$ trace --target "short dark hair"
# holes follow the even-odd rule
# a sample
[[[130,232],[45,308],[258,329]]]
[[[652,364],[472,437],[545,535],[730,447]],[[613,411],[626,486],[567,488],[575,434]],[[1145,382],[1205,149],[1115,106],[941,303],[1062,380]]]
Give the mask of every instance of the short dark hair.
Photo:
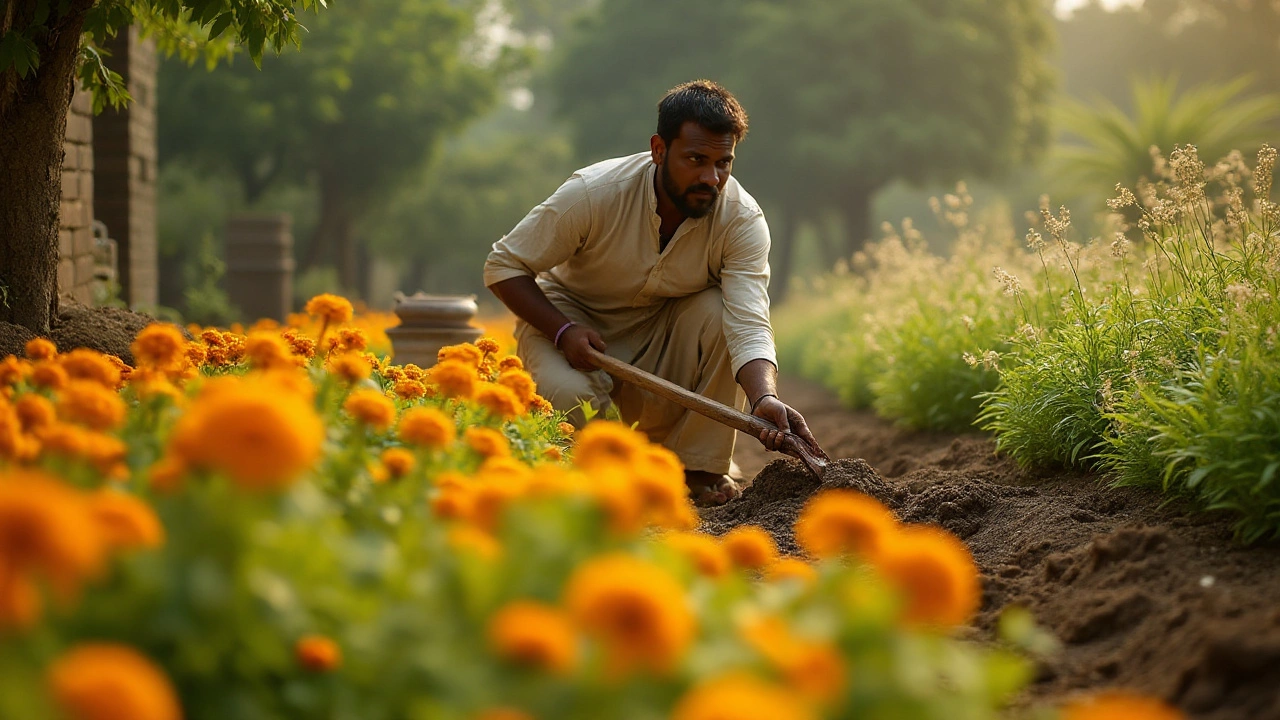
[[[667,92],[658,104],[657,133],[668,146],[678,136],[685,122],[692,121],[714,133],[731,134],[735,142],[740,142],[747,133],[749,117],[733,95],[718,84],[709,80],[696,80],[679,85]]]

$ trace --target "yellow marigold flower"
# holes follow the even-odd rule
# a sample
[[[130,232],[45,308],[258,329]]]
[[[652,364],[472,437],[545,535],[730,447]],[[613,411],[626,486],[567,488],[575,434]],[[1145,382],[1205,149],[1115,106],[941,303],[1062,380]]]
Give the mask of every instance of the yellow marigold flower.
[[[772,664],[792,687],[811,698],[825,701],[833,699],[841,693],[846,683],[846,666],[838,651],[828,643],[799,637],[793,633],[784,620],[774,616],[750,619],[742,629],[742,636],[753,649]]]
[[[186,362],[192,367],[198,368],[204,365],[207,359],[207,349],[201,343],[192,341],[184,344],[183,353]]]
[[[109,389],[117,389],[121,381],[121,373],[117,365],[109,360],[107,356],[99,352],[84,348],[78,348],[57,357],[57,361],[66,372],[69,378],[94,381]]]
[[[910,622],[930,625],[953,626],[967,622],[978,609],[981,593],[977,566],[964,543],[942,529],[926,526],[909,526],[887,536],[875,557],[875,565],[882,575],[906,596],[905,618]]]
[[[331,294],[321,294],[312,298],[305,304],[305,311],[310,315],[320,319],[327,323],[335,324],[348,322],[353,318],[354,309],[350,301],[345,298]]]
[[[428,378],[428,372],[415,364],[411,363],[407,363],[399,368],[404,377],[416,381],[426,381]]]
[[[669,449],[655,445],[649,445],[643,449],[632,463],[626,466],[631,473],[630,484],[639,498],[644,512],[649,522],[660,527],[689,529],[697,525],[696,511],[688,500],[689,490],[684,478],[683,467],[676,456]]]
[[[501,372],[497,379],[497,383],[512,390],[522,404],[527,405],[531,403],[536,394],[536,385],[531,375],[522,369],[509,369]]]
[[[507,707],[500,707],[487,709],[474,716],[473,720],[537,720],[531,715],[521,710]]]
[[[72,380],[58,394],[57,413],[63,420],[79,423],[100,431],[117,427],[123,423],[127,410],[126,404],[116,391],[106,388],[95,382],[83,380]]]
[[[757,526],[742,525],[734,528],[723,536],[722,545],[735,566],[749,570],[761,570],[775,562],[778,556],[776,544],[767,531]]]
[[[11,386],[15,385],[29,375],[32,368],[31,362],[26,360],[22,360],[13,355],[9,355],[0,361],[0,386]]]
[[[436,386],[443,397],[450,398],[468,399],[472,397],[478,382],[475,367],[456,360],[448,360],[438,364],[431,369],[429,375],[429,381]]]
[[[458,525],[449,529],[447,536],[447,542],[454,551],[468,554],[487,561],[495,560],[502,555],[502,547],[498,541],[486,531],[471,525]]]
[[[314,357],[316,352],[316,345],[315,341],[292,328],[289,328],[281,332],[281,336],[289,346],[291,351],[294,355],[309,359]]]
[[[570,423],[562,421],[557,424],[558,429],[564,436],[569,437],[575,433],[575,427]]]
[[[357,328],[342,328],[337,335],[337,346],[339,350],[347,352],[357,352],[365,350],[368,346],[368,341],[363,331]]]
[[[489,645],[495,654],[509,661],[560,674],[572,672],[577,660],[577,638],[570,621],[563,611],[543,604],[529,601],[514,601],[501,608],[491,619],[488,626]]]
[[[795,695],[772,683],[745,673],[732,673],[705,681],[694,687],[678,700],[671,714],[671,720],[816,720],[817,715]]]
[[[64,387],[69,380],[68,372],[59,365],[48,362],[40,362],[33,367],[30,377],[31,383],[37,387],[53,390],[58,390]]]
[[[354,384],[370,377],[372,369],[362,356],[354,353],[343,353],[331,356],[327,362],[327,368],[330,373],[339,377],[349,384]]]
[[[403,477],[413,470],[416,463],[413,453],[403,448],[393,447],[384,450],[381,455],[380,460],[383,466],[391,477],[397,479]]]
[[[405,378],[394,383],[393,390],[394,394],[402,400],[414,400],[426,396],[426,389],[421,382],[416,381]]]
[[[100,490],[89,497],[90,508],[105,541],[110,547],[123,549],[159,547],[165,540],[164,529],[151,507],[137,497],[114,490]]]
[[[494,354],[499,352],[500,347],[497,341],[489,337],[481,337],[475,344],[476,348],[485,354]]]
[[[519,357],[512,355],[507,355],[500,360],[497,367],[500,372],[513,369],[522,369],[525,367]]]
[[[33,393],[27,393],[18,398],[14,406],[24,431],[30,433],[34,433],[54,423],[56,419],[56,413],[53,403],[46,397]]]
[[[529,408],[531,412],[541,415],[550,415],[554,412],[554,408],[550,402],[541,396],[535,394],[529,404]]]
[[[166,323],[153,323],[139,332],[130,346],[136,363],[141,367],[149,367],[163,370],[181,365],[186,358],[186,342],[181,331],[177,326]]]
[[[56,421],[40,429],[37,436],[42,444],[44,455],[63,455],[71,457],[83,457],[88,454],[91,433],[88,429]]]
[[[295,645],[295,656],[299,665],[310,672],[321,673],[330,672],[336,669],[341,665],[342,657],[341,651],[337,644],[330,638],[318,635],[311,635],[299,639]]]
[[[816,570],[809,564],[796,558],[783,557],[765,568],[764,577],[771,582],[780,582],[795,579],[807,584],[817,579]]]
[[[468,366],[474,371],[484,358],[484,353],[474,345],[467,343],[457,345],[445,346],[438,351],[437,360],[440,365],[450,361],[456,361]]]
[[[291,483],[319,457],[325,433],[324,426],[309,400],[294,394],[280,392],[263,381],[241,380],[215,392],[202,394],[179,420],[170,439],[170,452],[185,459],[189,464],[226,473],[241,486],[252,489],[276,489]]]
[[[452,418],[437,409],[428,407],[413,407],[403,413],[398,428],[398,437],[405,443],[431,448],[443,448],[452,444],[456,436],[456,428]]]
[[[724,576],[730,570],[730,559],[714,537],[703,533],[693,532],[668,532],[662,536],[665,543],[680,554],[702,575],[713,578]]]
[[[92,643],[78,645],[55,661],[48,671],[49,686],[59,706],[74,720],[181,720],[182,714],[177,696],[169,680],[158,666],[132,648],[118,644]]]
[[[33,361],[43,361],[53,359],[58,355],[58,351],[54,342],[47,338],[39,337],[31,340],[26,343],[24,347],[26,357]]]
[[[116,385],[116,389],[121,389],[131,376],[135,369],[125,363],[117,356],[108,354],[103,356],[120,372],[120,379]]]
[[[1067,703],[1061,714],[1061,720],[1185,720],[1185,716],[1178,710],[1155,698],[1147,697],[1124,691],[1111,690],[1099,693]]]
[[[603,643],[613,670],[624,671],[635,668],[645,668],[659,672],[668,672],[676,666],[693,640],[696,630],[696,621],[687,601],[684,590],[668,572],[653,564],[625,554],[610,554],[587,561],[572,573],[565,590],[565,604],[576,625]]]
[[[43,472],[10,467],[0,478],[0,575],[42,575],[58,591],[68,597],[75,594],[83,582],[97,574],[102,569],[105,547],[83,493]]]
[[[351,392],[344,402],[343,408],[346,413],[359,422],[380,431],[385,431],[395,422],[396,410],[394,403],[381,392],[373,389],[362,388]]]
[[[589,470],[613,463],[627,464],[635,460],[649,444],[647,439],[644,435],[621,423],[612,421],[593,421],[579,431],[574,450],[574,463],[580,467]]]
[[[41,610],[41,602],[39,592],[35,584],[24,575],[10,574],[7,580],[0,580],[0,632],[9,627],[20,630],[30,629],[39,621]]]
[[[484,457],[498,457],[510,455],[510,445],[505,435],[495,429],[483,427],[468,427],[464,433],[464,439],[468,446]]]
[[[543,456],[549,460],[556,462],[560,461],[563,457],[563,453],[559,447],[554,445],[550,445],[543,449]]]
[[[474,392],[473,399],[493,415],[506,421],[524,414],[525,408],[514,391],[502,385],[486,382],[479,382]]]
[[[456,520],[464,520],[471,517],[473,505],[473,492],[467,487],[440,487],[430,501],[430,506],[433,514],[441,519]]]
[[[181,457],[167,455],[161,458],[148,469],[148,479],[151,487],[161,492],[173,492],[181,485],[181,481],[189,471],[189,467]]]
[[[796,541],[805,552],[815,558],[825,558],[853,554],[869,560],[879,550],[885,537],[896,528],[897,522],[892,513],[882,504],[869,496],[850,490],[827,490],[820,493],[805,504],[795,525]]]
[[[278,333],[267,331],[259,331],[253,333],[246,338],[244,345],[244,352],[254,368],[266,370],[295,367],[294,356],[289,346]]]

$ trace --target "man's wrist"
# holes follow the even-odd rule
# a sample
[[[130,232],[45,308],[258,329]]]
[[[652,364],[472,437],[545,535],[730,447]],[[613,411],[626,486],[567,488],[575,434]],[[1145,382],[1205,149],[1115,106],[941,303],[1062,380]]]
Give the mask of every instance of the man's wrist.
[[[576,325],[577,323],[570,320],[561,325],[553,337],[553,344],[558,348],[561,339],[565,332],[571,327]]]
[[[753,414],[762,401],[767,398],[772,397],[778,399],[777,395],[773,393],[765,393],[756,399],[751,405],[751,411]]]

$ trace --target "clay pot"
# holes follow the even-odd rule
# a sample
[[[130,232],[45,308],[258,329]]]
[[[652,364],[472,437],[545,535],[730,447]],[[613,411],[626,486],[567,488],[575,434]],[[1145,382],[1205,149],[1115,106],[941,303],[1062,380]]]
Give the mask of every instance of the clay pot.
[[[401,365],[410,363],[426,368],[435,364],[439,350],[444,346],[476,341],[481,335],[483,330],[469,325],[478,310],[474,295],[464,296],[436,295],[419,292],[409,296],[398,294],[394,312],[401,319],[401,324],[386,331],[392,343],[393,362]]]

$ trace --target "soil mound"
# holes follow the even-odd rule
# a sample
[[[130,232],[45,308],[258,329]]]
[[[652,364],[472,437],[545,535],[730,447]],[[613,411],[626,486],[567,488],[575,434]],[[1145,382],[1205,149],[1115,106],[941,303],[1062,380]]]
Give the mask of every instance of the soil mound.
[[[1241,547],[1233,541],[1229,517],[1197,514],[1146,489],[1112,489],[1099,477],[1072,471],[1028,471],[995,454],[993,443],[985,436],[906,432],[868,414],[842,410],[822,388],[787,379],[781,394],[802,413],[830,456],[867,458],[834,461],[821,483],[794,461],[775,461],[756,444],[743,440],[736,460],[747,474],[763,467],[739,501],[702,511],[703,529],[718,535],[739,524],[756,524],[769,530],[784,552],[797,553],[791,527],[807,499],[825,487],[851,487],[883,500],[903,521],[939,524],[966,541],[982,573],[983,603],[975,624],[979,637],[992,637],[1000,613],[1008,606],[1024,606],[1062,643],[1060,651],[1039,661],[1038,675],[1023,701],[1030,703],[1057,702],[1079,691],[1124,688],[1160,697],[1182,709],[1189,717],[1208,720],[1280,719],[1280,562],[1280,546]]]
[[[70,305],[62,309],[51,329],[50,338],[62,353],[78,348],[88,348],[116,356],[127,364],[135,365],[130,346],[137,334],[148,325],[157,321],[153,316],[115,307],[90,307],[79,305]],[[0,358],[10,355],[23,356],[25,343],[37,336],[29,330],[20,326],[0,322]]]

